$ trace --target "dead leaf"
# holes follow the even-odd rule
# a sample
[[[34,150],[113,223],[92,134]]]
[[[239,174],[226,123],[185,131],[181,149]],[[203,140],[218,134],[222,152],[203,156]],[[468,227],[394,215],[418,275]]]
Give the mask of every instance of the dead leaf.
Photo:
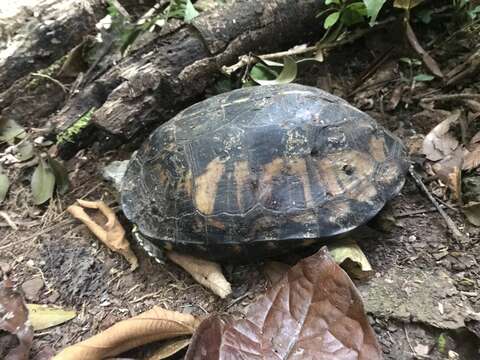
[[[186,348],[191,342],[191,337],[187,338],[178,338],[166,341],[160,345],[160,346],[153,354],[149,356],[146,360],[161,360],[166,359]]]
[[[224,277],[220,266],[216,263],[209,261],[171,251],[167,251],[166,256],[172,261],[190,273],[195,280],[202,285],[212,290],[217,295],[222,298],[226,297],[232,292],[230,283]]]
[[[458,148],[450,154],[440,161],[432,165],[432,169],[437,176],[446,184],[451,191],[454,199],[458,201],[461,197],[461,172],[463,160],[463,152],[464,152],[462,148]]]
[[[283,277],[291,267],[290,265],[281,262],[275,261],[267,261],[264,266],[263,270],[268,280],[270,285],[276,285]]]
[[[118,355],[128,350],[151,342],[179,337],[192,334],[200,322],[194,316],[173,311],[166,310],[159,307],[156,307],[135,317],[121,321],[104,331],[86,340],[64,349],[54,357],[54,360],[98,360]]]
[[[16,290],[11,281],[7,278],[0,287],[0,330],[6,331],[15,335],[18,339],[19,344],[7,354],[5,360],[28,360],[33,338],[33,330],[28,319],[28,310],[25,304],[23,297],[20,292]]]
[[[422,59],[426,67],[435,75],[441,78],[445,77],[444,76],[437,63],[423,48],[420,44],[409,22],[407,20],[406,25],[406,35],[409,42],[412,47],[418,54],[422,56]]]
[[[457,122],[460,116],[460,110],[455,110],[448,117],[432,129],[428,135],[424,138],[422,151],[426,156],[428,160],[435,161],[440,160],[454,151],[458,147],[459,143],[449,132],[450,127]]]
[[[476,226],[480,226],[480,202],[471,202],[463,206],[463,211],[466,217],[470,223]]]
[[[480,143],[480,131],[474,135],[470,141],[471,145],[472,144]]]
[[[96,237],[106,245],[113,251],[117,252],[124,256],[131,266],[131,270],[135,270],[138,266],[138,260],[125,237],[125,231],[119,222],[113,210],[108,207],[103,201],[87,201],[79,199],[77,201],[80,206],[76,205],[72,205],[67,208],[67,211],[73,216],[84,223],[93,233]],[[100,211],[101,213],[107,220],[105,224],[98,224],[85,212],[83,208],[96,209]]]
[[[55,307],[50,307],[45,305],[35,304],[26,304],[29,311],[29,319],[31,323],[34,330],[37,331],[49,328],[66,322],[76,317],[75,311],[70,311]]]
[[[185,360],[245,359],[363,359],[374,360],[383,358],[374,333],[368,322],[360,296],[348,276],[328,254],[328,250],[324,247],[314,255],[302,260],[290,270],[278,284],[268,290],[266,295],[250,307],[245,319],[236,320],[231,317],[212,316],[203,321],[196,331],[186,355]]]
[[[355,241],[350,239],[343,241],[338,241],[333,244],[328,246],[328,248],[333,259],[351,276],[358,279],[365,279],[373,275],[373,270],[367,258]]]
[[[472,170],[480,166],[480,143],[476,142],[471,144],[470,151],[468,151],[464,154],[463,161],[462,170]]]

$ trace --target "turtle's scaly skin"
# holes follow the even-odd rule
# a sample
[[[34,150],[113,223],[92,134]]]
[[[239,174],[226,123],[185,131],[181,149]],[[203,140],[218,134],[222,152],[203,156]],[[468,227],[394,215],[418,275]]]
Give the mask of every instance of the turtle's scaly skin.
[[[350,231],[369,220],[401,189],[408,164],[404,148],[399,140],[380,126],[369,116],[337,97],[315,88],[292,84],[245,88],[216,96],[191,106],[157,129],[129,163],[122,187],[122,205],[127,218],[137,225],[139,236],[158,246],[195,254],[216,260],[232,260],[273,255],[301,245],[311,244],[315,239],[329,237]]]

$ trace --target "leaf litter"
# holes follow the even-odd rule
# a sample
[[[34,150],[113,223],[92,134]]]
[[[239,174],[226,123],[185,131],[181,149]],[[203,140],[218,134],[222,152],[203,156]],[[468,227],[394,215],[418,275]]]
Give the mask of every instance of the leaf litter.
[[[203,321],[195,333],[186,355],[186,360],[199,359],[304,359],[308,358],[365,359],[373,360],[382,358],[382,354],[374,333],[368,322],[359,293],[346,273],[339,267],[328,253],[328,248],[324,247],[315,254],[302,260],[288,271],[279,283],[268,289],[266,295],[250,306],[245,319],[236,319],[230,316],[214,315]]]
[[[6,278],[0,288],[0,330],[5,331],[17,336],[18,344],[15,348],[11,349],[5,357],[5,360],[26,360],[29,358],[29,354],[33,339],[33,329],[28,318],[28,310],[22,295],[15,287],[10,279]]]

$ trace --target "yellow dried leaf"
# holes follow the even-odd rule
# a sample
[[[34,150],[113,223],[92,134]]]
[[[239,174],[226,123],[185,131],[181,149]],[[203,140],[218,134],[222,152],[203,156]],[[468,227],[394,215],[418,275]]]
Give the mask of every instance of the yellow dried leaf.
[[[346,241],[341,241],[329,246],[328,247],[330,253],[335,262],[343,267],[351,276],[359,279],[363,279],[373,275],[373,270],[367,258],[355,241],[351,240],[344,240]]]
[[[65,310],[61,308],[53,307],[49,307],[45,305],[35,304],[26,304],[29,311],[29,319],[31,323],[34,330],[37,331],[49,328],[66,322],[76,317],[76,312],[74,311]]]
[[[104,331],[86,340],[64,349],[54,357],[54,360],[99,360],[110,357],[113,357],[128,350],[151,342],[175,338],[186,335],[191,335],[197,327],[199,323],[198,319],[191,315],[163,309],[159,307],[156,307],[135,317],[121,321]]]
[[[72,205],[67,208],[67,211],[73,216],[84,223],[92,232],[95,236],[112,250],[119,253],[125,257],[130,264],[132,271],[138,267],[138,260],[125,237],[125,231],[119,222],[113,210],[108,207],[103,201],[87,201],[79,199],[77,201],[79,205]],[[98,224],[87,214],[83,208],[96,209],[107,219],[106,224]]]
[[[231,293],[231,285],[224,277],[220,266],[216,263],[202,259],[197,258],[187,255],[180,254],[173,251],[169,251],[165,253],[169,259],[190,273],[195,280],[202,285],[212,290],[217,295],[223,299]]]

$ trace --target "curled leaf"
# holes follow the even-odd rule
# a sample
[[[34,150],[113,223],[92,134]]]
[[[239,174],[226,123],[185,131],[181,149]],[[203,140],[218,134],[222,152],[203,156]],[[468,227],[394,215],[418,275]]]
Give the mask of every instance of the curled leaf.
[[[54,357],[54,360],[98,360],[115,356],[128,350],[151,342],[179,337],[192,334],[199,322],[194,316],[173,311],[166,310],[159,307],[154,308],[139,315],[129,319],[121,321],[104,331],[86,340],[66,348]]]
[[[166,254],[169,259],[190,273],[195,280],[202,285],[212,290],[217,295],[223,299],[231,293],[231,285],[224,277],[220,266],[216,263],[187,255],[180,254],[173,251],[168,251]]]
[[[33,196],[34,202],[37,205],[41,204],[47,201],[52,197],[55,185],[55,176],[53,172],[51,167],[47,164],[43,158],[40,158],[37,166],[32,176],[31,183],[31,188]]]
[[[212,316],[203,321],[196,331],[186,355],[186,360],[251,359],[334,359],[338,360],[355,359],[377,360],[382,358],[381,351],[373,331],[368,322],[359,293],[347,275],[328,254],[328,250],[324,247],[314,255],[302,260],[298,264],[291,268],[279,283],[268,290],[267,294],[250,307],[245,319],[237,320],[231,317]]]
[[[161,360],[169,358],[175,354],[186,348],[191,342],[191,338],[190,337],[186,338],[177,338],[163,342],[152,355],[151,355],[145,360]]]
[[[6,279],[0,287],[0,331],[6,331],[17,336],[18,341],[18,345],[7,354],[6,359],[28,360],[29,354],[33,338],[33,330],[28,319],[28,310],[25,304],[23,297],[19,291],[17,291],[10,280]]]
[[[292,82],[296,78],[297,74],[297,63],[290,57],[288,56],[284,58],[284,64],[283,68],[281,72],[276,79],[272,80],[265,80],[258,76],[254,73],[250,73],[252,80],[261,85],[265,85],[284,84]]]
[[[449,132],[450,127],[457,122],[460,116],[460,111],[456,110],[451,113],[448,117],[430,131],[424,139],[422,152],[426,155],[427,159],[433,161],[437,161],[452,153],[458,147],[459,143]]]
[[[26,304],[29,311],[29,319],[34,330],[36,331],[46,329],[66,322],[76,317],[75,311],[70,311],[55,307],[49,307],[45,305],[33,304]]]
[[[339,242],[332,245],[328,246],[331,255],[334,260],[345,269],[349,275],[358,279],[364,279],[373,275],[373,270],[368,260],[363,252],[357,244],[351,240]]]
[[[93,233],[96,237],[106,245],[113,251],[120,253],[131,264],[131,270],[138,268],[138,260],[125,237],[125,231],[119,222],[113,210],[108,207],[103,201],[87,201],[79,199],[77,201],[79,205],[72,205],[67,208],[67,211],[73,216],[84,223]],[[102,224],[97,223],[85,212],[83,208],[96,209],[106,218],[106,222]]]
[[[407,38],[409,42],[412,47],[418,54],[422,56],[422,59],[425,65],[432,73],[438,77],[443,78],[444,76],[437,63],[423,48],[419,42],[409,22],[407,20],[406,25],[406,32]]]

